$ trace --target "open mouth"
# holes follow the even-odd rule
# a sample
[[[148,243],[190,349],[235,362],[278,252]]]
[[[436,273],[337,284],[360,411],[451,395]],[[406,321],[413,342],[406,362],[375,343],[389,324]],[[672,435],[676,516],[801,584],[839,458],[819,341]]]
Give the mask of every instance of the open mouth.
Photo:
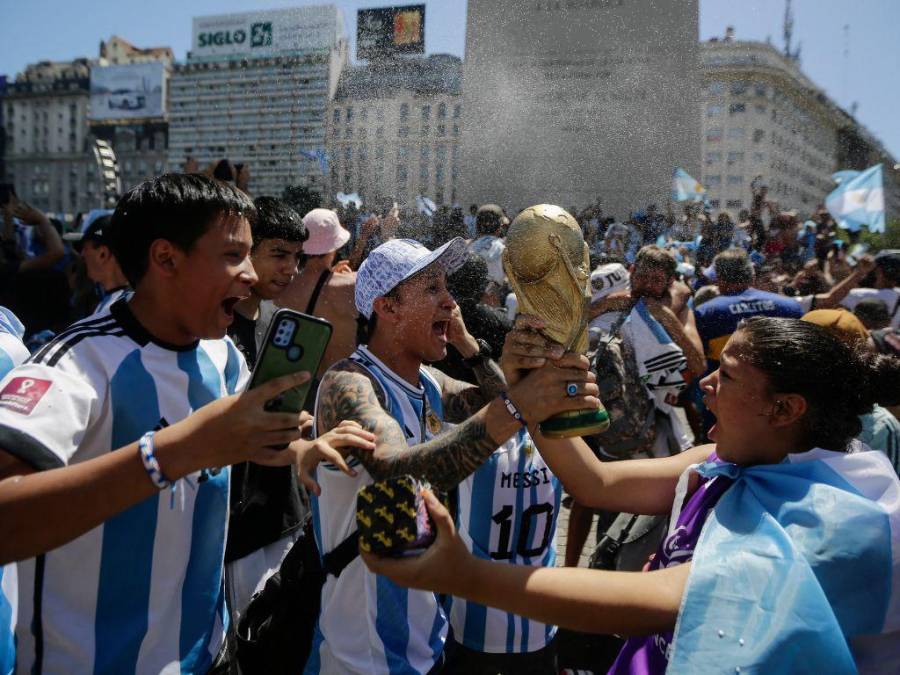
[[[222,300],[221,306],[223,311],[229,319],[233,319],[234,315],[234,310],[236,305],[241,298],[237,297],[226,298],[223,302]]]
[[[443,342],[447,343],[447,332],[449,327],[449,323],[448,319],[443,321],[437,321],[432,324],[432,330],[433,334],[437,337]]]

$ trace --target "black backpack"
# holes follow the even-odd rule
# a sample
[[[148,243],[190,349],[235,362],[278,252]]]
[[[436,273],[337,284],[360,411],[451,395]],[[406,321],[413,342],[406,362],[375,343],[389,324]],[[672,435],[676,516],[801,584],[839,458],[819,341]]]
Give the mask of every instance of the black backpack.
[[[283,560],[278,571],[267,580],[263,589],[254,595],[240,619],[236,630],[230,631],[224,645],[210,671],[210,675],[294,675],[301,673],[311,653],[314,632],[320,611],[321,591],[328,574],[338,576],[358,555],[358,535],[355,531],[332,551],[320,558],[312,531],[311,518],[307,519],[299,537]]]

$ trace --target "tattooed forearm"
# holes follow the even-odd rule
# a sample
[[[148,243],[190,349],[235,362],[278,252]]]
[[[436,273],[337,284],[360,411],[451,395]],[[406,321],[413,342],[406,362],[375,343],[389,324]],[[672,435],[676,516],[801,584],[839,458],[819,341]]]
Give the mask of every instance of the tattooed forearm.
[[[431,440],[414,446],[408,446],[405,435],[399,425],[383,408],[368,377],[357,371],[332,369],[324,377],[321,385],[318,412],[320,433],[329,430],[343,420],[354,420],[377,436],[375,451],[352,451],[373,477],[379,480],[409,474],[426,480],[440,489],[451,489],[470,474],[493,453],[498,444],[487,432],[482,414],[471,416],[466,422]]]
[[[434,368],[429,369],[437,377],[442,386],[443,395],[444,415],[447,421],[458,423],[466,420],[472,415],[497,396],[506,388],[506,382],[502,370],[496,362],[490,359],[486,359],[472,369],[477,379],[478,386],[450,378]]]

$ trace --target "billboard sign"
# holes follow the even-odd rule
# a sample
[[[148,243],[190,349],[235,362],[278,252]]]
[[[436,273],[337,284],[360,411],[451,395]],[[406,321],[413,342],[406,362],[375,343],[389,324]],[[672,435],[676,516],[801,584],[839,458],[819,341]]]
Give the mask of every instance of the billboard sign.
[[[189,60],[202,60],[207,57],[234,57],[255,58],[300,51],[332,48],[343,32],[342,14],[335,6],[313,6],[288,9],[252,12],[194,18],[192,45]]]
[[[399,54],[424,53],[425,5],[411,5],[405,6],[359,10],[357,17],[357,59],[375,59],[389,57]]]
[[[151,62],[130,64],[92,67],[91,71],[89,119],[93,121],[157,118],[165,116],[165,106],[166,70],[163,63]]]

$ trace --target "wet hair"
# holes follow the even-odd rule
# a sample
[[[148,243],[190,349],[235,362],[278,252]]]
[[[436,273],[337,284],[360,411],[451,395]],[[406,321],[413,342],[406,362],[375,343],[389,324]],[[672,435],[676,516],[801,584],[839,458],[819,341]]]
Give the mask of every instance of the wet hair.
[[[148,268],[150,246],[157,239],[167,240],[188,254],[198,239],[204,235],[212,224],[220,217],[244,217],[253,225],[256,218],[256,210],[249,196],[234,186],[199,174],[177,174],[169,173],[141,183],[122,197],[113,214],[108,236],[108,243],[130,285],[136,289]]]
[[[859,416],[870,412],[876,403],[892,407],[900,402],[900,358],[872,353],[861,346],[854,349],[841,342],[823,327],[802,320],[768,317],[752,317],[741,322],[738,329],[749,345],[742,358],[766,374],[771,391],[803,395],[809,407],[803,419],[806,440],[810,446],[844,452],[849,441],[860,434],[862,427]]]
[[[742,248],[731,248],[716,255],[713,262],[716,275],[716,281],[720,283],[727,283],[741,285],[750,285],[753,281],[753,267],[748,255]]]
[[[268,196],[262,196],[255,199],[254,203],[257,213],[256,221],[252,227],[253,248],[255,249],[264,239],[279,239],[291,242],[303,243],[308,239],[309,234],[299,214],[285,202],[277,198]]]
[[[677,263],[673,254],[667,250],[655,245],[648,245],[641,248],[636,255],[634,262],[634,266],[636,271],[643,269],[658,269],[663,271],[667,278],[674,277],[676,273]]]

